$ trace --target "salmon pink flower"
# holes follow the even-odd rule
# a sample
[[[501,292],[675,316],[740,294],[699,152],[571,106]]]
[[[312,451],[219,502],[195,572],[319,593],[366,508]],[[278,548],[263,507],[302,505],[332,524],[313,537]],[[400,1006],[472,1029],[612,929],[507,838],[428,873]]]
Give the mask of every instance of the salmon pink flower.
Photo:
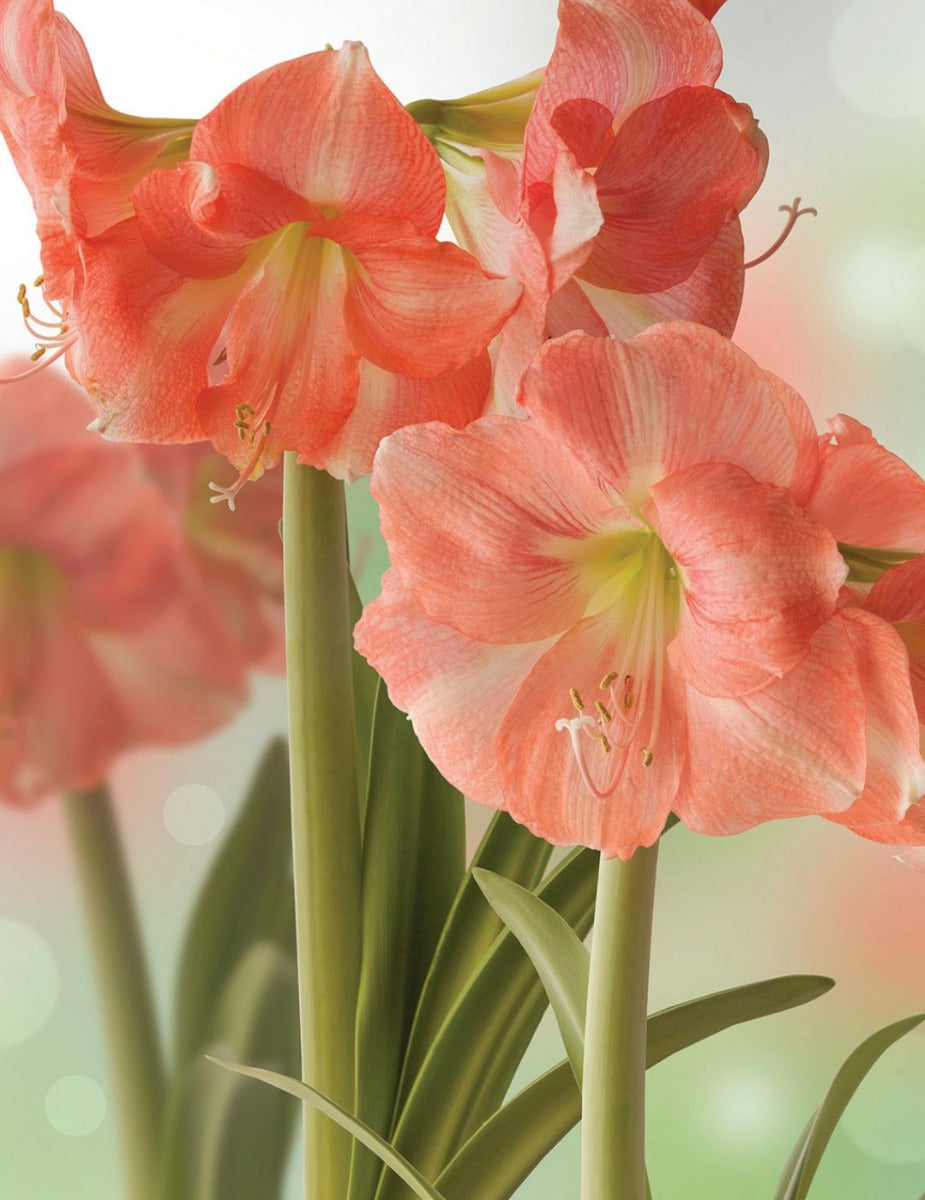
[[[597,335],[631,336],[651,323],[674,318],[692,319],[730,334],[735,324],[742,296],[743,252],[738,216],[760,184],[767,164],[767,144],[749,109],[714,87],[722,63],[719,41],[707,18],[718,4],[693,5],[687,0],[560,0],[560,33],[525,129],[521,154],[508,145],[500,156],[481,132],[490,115],[480,97],[418,109],[445,164],[448,183],[447,213],[459,241],[495,273],[514,274],[524,282],[525,298],[505,329],[498,350],[496,395],[502,403],[511,399],[517,379],[544,338],[579,329]]]
[[[531,418],[486,417],[458,433],[438,424],[403,429],[382,443],[372,476],[393,567],[357,629],[357,646],[384,676],[395,704],[409,712],[422,743],[443,773],[477,801],[502,808],[554,843],[583,843],[623,857],[656,839],[671,808],[702,833],[727,834],[771,818],[846,810],[863,791],[868,760],[868,711],[860,683],[859,656],[898,640],[886,624],[860,611],[842,615],[837,605],[848,569],[830,532],[803,509],[818,467],[819,444],[808,410],[796,394],[711,330],[680,323],[652,327],[627,343],[575,333],[548,343],[524,377],[521,398]]]
[[[223,491],[227,499],[286,449],[297,450],[302,460],[348,477],[367,470],[378,439],[414,413],[463,424],[482,411],[490,378],[484,349],[520,296],[517,281],[490,277],[460,248],[433,240],[443,213],[444,187],[438,160],[424,135],[370,67],[364,46],[352,43],[275,66],[242,85],[196,125],[186,163],[149,172],[132,193],[135,215],[82,245],[83,272],[73,299],[80,339],[69,355],[69,367],[99,407],[99,428],[112,438],[164,442],[210,439],[240,469],[239,483]]]
[[[39,283],[52,307],[50,324],[32,315],[24,290],[20,296],[27,327],[37,340],[37,351],[50,350],[57,357],[77,336],[67,317],[76,274],[80,271],[79,239],[96,237],[132,214],[130,191],[149,169],[179,163],[186,155],[194,121],[174,119],[152,120],[119,112],[106,103],[82,39],[65,17],[54,10],[51,0],[0,0],[0,127],[18,169],[31,194],[37,215],[44,273]]]
[[[212,730],[235,714],[246,695],[245,659],[201,567],[187,552],[179,522],[136,447],[108,445],[86,430],[88,406],[79,391],[52,371],[2,393],[4,437],[0,452],[0,741],[0,796],[15,803],[28,803],[50,791],[90,786],[103,778],[117,754],[134,745],[183,743]]]

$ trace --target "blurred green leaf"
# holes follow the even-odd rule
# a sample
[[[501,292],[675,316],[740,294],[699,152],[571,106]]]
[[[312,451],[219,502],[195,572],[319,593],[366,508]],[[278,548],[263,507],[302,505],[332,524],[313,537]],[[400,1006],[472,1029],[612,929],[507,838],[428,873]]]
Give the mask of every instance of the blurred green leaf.
[[[546,1007],[546,998],[535,970],[513,935],[501,924],[502,930],[461,992],[440,1029],[405,1101],[391,1140],[398,1150],[431,1176],[437,1175],[468,1137],[499,1107]],[[589,930],[593,914],[598,858],[593,850],[573,850],[540,886],[537,894],[550,905],[583,937]],[[393,1180],[383,1177],[378,1195],[383,1200],[407,1195]]]
[[[204,1057],[194,1057],[174,1078],[168,1108],[158,1200],[278,1200],[297,1113],[281,1096],[247,1087],[244,1081],[219,1070]],[[288,1072],[299,1070],[298,994],[295,964],[284,951],[272,942],[256,942],[246,951],[224,989],[207,1033],[207,1043],[213,1054],[243,1056]]]
[[[175,1056],[179,1068],[205,1043],[217,1001],[243,956],[255,942],[267,940],[279,944],[294,961],[294,911],[291,869],[288,756],[285,740],[274,739],[265,750],[236,821],[225,838],[196,901],[181,951],[175,999]]]
[[[263,1082],[318,1109],[374,1153],[403,1180],[420,1200],[445,1200],[418,1170],[377,1134],[335,1102],[305,1083],[270,1070],[242,1065],[214,1058],[216,1064],[237,1075]]]
[[[363,857],[363,951],[357,1017],[357,1084],[356,1115],[375,1131],[388,1134],[406,1045],[424,980],[465,869],[465,825],[462,795],[445,781],[422,750],[408,718],[390,703],[384,684],[380,683],[375,707]],[[376,1157],[355,1145],[348,1196],[365,1200],[373,1193],[381,1165]]]
[[[790,1157],[775,1192],[774,1200],[805,1200],[824,1153],[840,1118],[855,1092],[872,1067],[887,1049],[925,1020],[925,1014],[919,1014],[894,1023],[882,1029],[864,1041],[846,1060],[838,1072],[822,1103],[801,1135]]]
[[[476,881],[495,911],[521,944],[536,969],[553,1011],[577,1082],[581,1085],[590,957],[588,951],[567,922],[532,892],[490,871],[475,869]]]
[[[570,1063],[565,1060],[529,1084],[475,1132],[437,1178],[437,1185],[448,1200],[507,1200],[549,1151],[580,1121],[581,1097]],[[647,1066],[652,1066],[680,1050],[735,1024],[780,1012],[814,1000],[835,986],[830,978],[812,976],[786,976],[715,993],[653,1014],[648,1021]]]

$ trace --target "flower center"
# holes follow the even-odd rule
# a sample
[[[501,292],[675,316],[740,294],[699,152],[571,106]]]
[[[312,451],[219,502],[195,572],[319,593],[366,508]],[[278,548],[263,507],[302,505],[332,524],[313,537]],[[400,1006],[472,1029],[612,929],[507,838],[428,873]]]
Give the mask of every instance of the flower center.
[[[665,653],[679,626],[682,588],[676,565],[659,537],[648,528],[615,531],[589,540],[582,548],[581,568],[594,587],[585,617],[606,613],[613,623],[614,663],[599,682],[589,708],[580,689],[572,686],[568,695],[579,716],[557,720],[555,729],[568,732],[583,781],[592,794],[602,799],[614,793],[630,753],[636,753],[642,766],[648,768],[656,758],[664,699]],[[590,763],[587,752],[597,746],[596,762]]]

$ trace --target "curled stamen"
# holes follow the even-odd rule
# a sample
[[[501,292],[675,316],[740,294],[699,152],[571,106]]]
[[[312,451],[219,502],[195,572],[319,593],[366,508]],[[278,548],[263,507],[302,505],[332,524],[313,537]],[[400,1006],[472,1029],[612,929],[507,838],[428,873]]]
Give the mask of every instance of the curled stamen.
[[[775,254],[783,246],[800,216],[805,215],[817,216],[819,212],[813,207],[800,208],[801,197],[796,197],[790,205],[780,205],[779,211],[788,213],[788,218],[782,233],[765,252],[754,259],[744,264],[746,270],[762,263]]]

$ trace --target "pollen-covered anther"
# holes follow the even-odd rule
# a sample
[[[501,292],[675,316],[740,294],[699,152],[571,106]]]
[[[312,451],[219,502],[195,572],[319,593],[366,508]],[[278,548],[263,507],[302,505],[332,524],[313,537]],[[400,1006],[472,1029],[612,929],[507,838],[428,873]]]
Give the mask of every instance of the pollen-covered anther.
[[[578,712],[583,712],[585,707],[581,695],[575,687],[569,689],[569,695],[573,705]]]
[[[641,752],[641,759],[643,767],[647,768],[650,767],[654,759],[654,755],[651,749],[644,747]]]
[[[599,700],[595,702],[595,708],[601,720],[606,724],[610,724],[614,718],[602,701]]]
[[[610,671],[604,676],[598,688],[602,691],[606,691],[618,677],[618,671]]]
[[[30,361],[36,362],[43,357],[46,352],[46,346],[36,345],[35,350],[30,355]]]
[[[51,301],[44,301],[53,320],[42,319],[33,312],[26,283],[20,283],[17,290],[17,301],[26,330],[36,339],[34,351],[30,355],[30,359],[35,365],[16,375],[0,379],[0,384],[14,382],[28,378],[60,357],[76,340],[76,334],[71,333],[62,311]],[[48,350],[53,351],[46,359],[45,355]],[[44,276],[39,276],[40,281],[44,282]]]

